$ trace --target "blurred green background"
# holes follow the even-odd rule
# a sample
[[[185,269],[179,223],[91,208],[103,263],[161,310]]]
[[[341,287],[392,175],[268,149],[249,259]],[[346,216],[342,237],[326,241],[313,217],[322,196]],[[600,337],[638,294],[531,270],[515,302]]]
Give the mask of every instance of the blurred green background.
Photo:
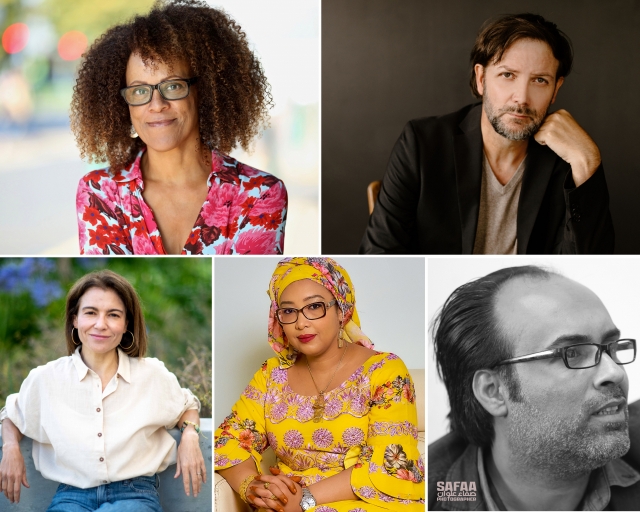
[[[22,382],[32,368],[67,355],[64,327],[65,297],[72,284],[80,277],[92,271],[107,268],[125,277],[136,289],[141,299],[149,337],[148,357],[157,357],[177,376],[182,386],[190,388],[202,403],[201,417],[211,417],[212,349],[212,264],[210,258],[1,258],[0,263],[0,408],[4,406],[7,395],[18,391]]]
[[[28,123],[36,112],[41,124],[47,125],[65,122],[73,88],[78,59],[67,60],[61,56],[59,41],[61,37],[71,31],[82,32],[88,43],[92,42],[104,32],[106,28],[123,21],[136,14],[148,11],[154,0],[109,0],[105,2],[70,0],[0,0],[0,33],[15,23],[24,23],[28,28],[28,43],[24,49],[15,53],[7,53],[11,45],[7,34],[0,49],[0,78],[9,83],[11,89],[18,86],[20,78],[29,86],[21,93],[22,102],[18,101],[16,95],[0,95],[0,111],[4,110],[4,124],[12,121],[18,125]]]

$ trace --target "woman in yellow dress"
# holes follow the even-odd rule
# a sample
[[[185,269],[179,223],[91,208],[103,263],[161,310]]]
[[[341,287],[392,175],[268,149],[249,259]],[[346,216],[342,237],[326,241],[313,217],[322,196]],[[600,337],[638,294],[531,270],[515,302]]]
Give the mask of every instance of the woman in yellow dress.
[[[244,500],[258,508],[280,512],[305,511],[319,512],[424,511],[424,467],[417,446],[417,417],[413,383],[404,363],[395,354],[375,351],[371,342],[361,331],[352,283],[345,269],[329,258],[287,258],[279,262],[270,283],[269,343],[277,355],[263,364],[217,431],[215,437],[215,468]],[[278,462],[269,475],[260,475],[261,453],[270,446],[275,452]]]

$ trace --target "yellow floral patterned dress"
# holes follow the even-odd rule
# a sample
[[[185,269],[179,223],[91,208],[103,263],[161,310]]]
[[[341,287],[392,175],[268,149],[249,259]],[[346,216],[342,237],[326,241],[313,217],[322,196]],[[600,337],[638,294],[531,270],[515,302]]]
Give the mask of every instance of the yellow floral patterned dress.
[[[417,448],[417,417],[413,383],[403,362],[394,354],[377,352],[338,387],[325,393],[326,405],[322,420],[315,423],[313,405],[315,398],[296,394],[288,384],[287,370],[280,367],[278,357],[267,360],[256,374],[215,434],[215,470],[224,469],[240,463],[252,456],[258,469],[262,452],[270,446],[275,452],[280,470],[287,475],[300,475],[304,484],[310,485],[352,466],[351,487],[359,499],[322,504],[310,509],[314,512],[346,512],[389,511],[415,512],[424,510],[424,466]]]

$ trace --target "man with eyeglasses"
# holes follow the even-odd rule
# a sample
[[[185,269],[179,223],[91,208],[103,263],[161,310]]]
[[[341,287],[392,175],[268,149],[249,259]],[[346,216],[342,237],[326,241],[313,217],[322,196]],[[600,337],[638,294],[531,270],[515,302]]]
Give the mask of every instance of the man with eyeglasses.
[[[460,286],[451,294],[434,320],[432,332],[438,370],[449,394],[451,432],[429,446],[429,510],[638,510],[640,506],[640,402],[627,405],[629,382],[624,366],[635,361],[637,340],[622,337],[604,305],[591,290],[563,276],[535,266],[505,268]]]

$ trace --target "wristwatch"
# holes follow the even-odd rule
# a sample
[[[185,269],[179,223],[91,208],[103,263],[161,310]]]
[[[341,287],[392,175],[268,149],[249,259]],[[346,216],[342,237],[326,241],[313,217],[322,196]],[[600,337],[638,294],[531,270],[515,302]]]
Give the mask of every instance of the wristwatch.
[[[308,488],[304,487],[302,489],[302,499],[300,503],[301,509],[305,511],[317,505],[315,499],[311,493]]]

